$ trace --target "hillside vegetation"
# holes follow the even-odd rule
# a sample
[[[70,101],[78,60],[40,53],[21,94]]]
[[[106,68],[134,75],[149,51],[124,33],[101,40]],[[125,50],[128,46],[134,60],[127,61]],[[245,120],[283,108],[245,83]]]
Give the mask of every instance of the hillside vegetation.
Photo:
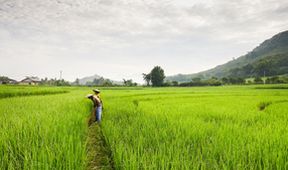
[[[185,75],[181,74],[173,76],[167,77],[166,80],[183,82],[187,81],[191,81],[192,78],[199,77],[205,79],[212,77],[222,78],[225,77],[240,77],[244,78],[254,76],[262,76],[265,74],[269,76],[284,74],[288,73],[288,31],[285,31],[278,34],[260,44],[260,45],[247,54],[229,62],[225,64],[216,67],[212,69],[194,74],[189,74]]]

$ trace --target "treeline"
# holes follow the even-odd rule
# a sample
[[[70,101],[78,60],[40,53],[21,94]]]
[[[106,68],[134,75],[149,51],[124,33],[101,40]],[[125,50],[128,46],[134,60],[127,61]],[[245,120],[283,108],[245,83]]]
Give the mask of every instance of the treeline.
[[[245,84],[245,79],[241,78],[235,78],[229,77],[231,78],[225,78],[219,79],[215,77],[212,77],[212,78],[204,80],[203,80],[200,78],[194,78],[189,82],[185,82],[179,83],[176,81],[169,82],[165,82],[164,86],[178,86],[182,87],[193,86],[218,86],[226,84]]]
[[[39,83],[39,85],[55,86],[69,86],[71,85],[70,82],[63,79],[60,80],[60,79],[53,78],[49,79],[47,78],[43,78],[45,79],[41,79]]]
[[[258,77],[251,78],[247,80],[243,78],[237,77],[236,78],[232,77],[226,77],[219,79],[215,77],[209,78],[211,79],[201,80],[201,78],[194,78],[189,82],[184,82],[180,83],[176,81],[167,81],[162,85],[165,86],[178,86],[182,87],[195,86],[211,86],[230,85],[239,85],[258,84],[287,84],[288,82],[288,77],[273,76],[273,77],[264,78]]]
[[[148,73],[142,73],[143,79],[146,83],[147,86],[151,86],[149,85],[152,84],[152,86],[157,87],[165,86],[164,80],[165,78],[165,74],[163,69],[159,66],[154,66],[154,68]]]
[[[0,84],[16,84],[17,82],[18,81],[8,78],[10,77],[4,76],[0,76]]]
[[[254,80],[255,85],[256,84],[265,84],[263,83],[268,84],[288,84],[288,77],[282,76],[284,77],[276,76],[272,76],[274,77],[269,77],[265,79],[265,78],[256,77]],[[249,84],[254,83],[251,80],[248,80],[247,83]]]
[[[10,78],[6,76],[0,76],[0,84],[18,84],[27,85],[31,84],[35,85],[39,85],[56,86],[69,86],[71,85],[70,82],[63,79],[60,80],[60,79],[53,78],[49,79],[48,78],[40,79],[37,77],[28,77],[26,78],[31,78],[30,83],[28,82],[17,81]]]
[[[114,82],[109,79],[106,79],[102,77],[98,78],[94,78],[93,81],[88,81],[84,84],[86,85],[81,85],[79,81],[81,81],[77,78],[73,83],[70,84],[77,86],[89,86],[89,87],[93,86],[110,87],[126,86],[128,87],[137,86],[138,84],[131,79],[123,79],[123,82],[121,83],[117,82],[119,83],[112,83]]]
[[[239,68],[235,68],[230,70],[230,76],[237,77],[248,77],[252,76],[254,77],[269,76],[286,74],[288,70],[288,54],[286,53],[282,54],[279,54],[268,56],[265,57],[252,63]]]
[[[143,73],[143,79],[149,87],[151,83],[153,87],[154,86],[158,87],[165,86],[177,86],[181,87],[194,86],[210,86],[231,85],[237,85],[258,84],[275,84],[288,83],[288,76],[271,76],[267,78],[261,78],[260,76],[256,76],[252,78],[247,79],[247,78],[239,76],[232,76],[219,78],[215,77],[212,77],[208,79],[201,79],[200,77],[192,78],[192,80],[188,82],[168,81],[164,81],[165,77],[164,70],[159,66],[155,66],[148,74]],[[261,66],[256,66],[257,68]]]
[[[98,79],[96,78],[92,80],[94,81],[87,81],[85,84],[85,86],[101,86],[108,87],[115,86],[112,81],[108,79],[105,79],[102,77],[98,78]],[[75,79],[77,80],[73,83],[71,84],[76,85],[80,85],[79,80],[80,79]]]

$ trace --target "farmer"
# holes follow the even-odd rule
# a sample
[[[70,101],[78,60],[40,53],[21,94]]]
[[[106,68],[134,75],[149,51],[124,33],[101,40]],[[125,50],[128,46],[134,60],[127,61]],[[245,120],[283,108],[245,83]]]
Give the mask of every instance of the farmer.
[[[95,94],[93,95],[88,95],[87,98],[91,99],[93,101],[95,113],[96,119],[96,121],[100,123],[101,122],[101,118],[103,105],[102,101],[100,97],[100,90],[96,89],[93,90]]]

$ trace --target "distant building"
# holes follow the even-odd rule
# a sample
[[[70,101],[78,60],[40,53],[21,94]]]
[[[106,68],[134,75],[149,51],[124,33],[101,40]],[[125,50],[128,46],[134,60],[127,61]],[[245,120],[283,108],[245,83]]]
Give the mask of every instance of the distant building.
[[[30,77],[27,77],[19,82],[19,84],[24,85],[37,85],[41,82],[39,78],[37,77],[32,77],[34,76]]]
[[[0,79],[0,84],[17,84],[17,81],[9,78],[4,78],[6,79]]]

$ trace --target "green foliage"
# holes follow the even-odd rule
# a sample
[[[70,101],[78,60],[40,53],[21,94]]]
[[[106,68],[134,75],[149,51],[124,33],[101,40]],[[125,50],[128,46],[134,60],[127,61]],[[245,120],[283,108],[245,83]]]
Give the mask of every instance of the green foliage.
[[[142,75],[143,75],[144,82],[145,80],[148,87],[149,86],[151,81],[152,85],[152,86],[156,87],[163,86],[170,86],[172,85],[170,81],[166,81],[164,84],[165,75],[164,70],[159,66],[155,66],[151,71],[151,72],[147,74],[143,73]]]
[[[0,76],[0,81],[9,81],[9,78],[5,76]]]
[[[250,64],[246,65],[241,68],[236,68],[231,70],[231,74],[229,75],[236,77],[241,77],[260,76],[271,76],[275,75],[286,74],[288,71],[288,53],[284,54],[279,54],[271,56],[267,56]]]
[[[167,87],[172,86],[172,82],[171,81],[168,81],[164,82],[162,86],[163,86]]]
[[[254,79],[254,83],[259,84],[263,84],[263,81],[261,77],[257,77]]]
[[[172,86],[178,86],[179,83],[176,81],[172,81]]]
[[[220,80],[224,83],[222,84],[229,84],[230,81],[229,80],[227,77],[224,77]]]
[[[100,78],[94,78],[93,81],[87,81],[85,85],[86,86],[90,86],[88,87],[95,86],[110,87],[115,86],[111,80],[109,79],[105,79],[102,77],[98,77]],[[73,84],[77,85],[76,83]]]
[[[222,87],[164,88],[145,89],[134,91],[118,91],[118,90],[106,92],[109,97],[106,100],[108,112],[102,125],[103,131],[112,150],[114,160],[116,169],[209,169],[287,169],[288,154],[286,150],[288,139],[288,135],[285,133],[287,129],[288,111],[287,99],[288,91],[284,90],[277,90],[277,93],[272,90],[255,89],[254,86],[224,86]],[[270,105],[260,112],[258,106],[262,101],[272,101]],[[287,102],[278,103],[285,100]],[[135,108],[135,103],[139,104]],[[263,87],[272,87],[270,86],[260,86]]]
[[[226,77],[243,78],[259,76],[264,76],[264,71],[267,76],[272,76],[284,74],[288,73],[288,31],[285,31],[274,36],[270,39],[266,40],[252,51],[236,59],[234,59],[222,65],[220,65],[212,69],[195,74],[189,74],[185,75],[181,74],[173,76],[167,77],[166,80],[182,82],[189,82],[192,78],[196,77],[200,77],[203,79],[208,79],[214,76],[219,78]]]
[[[258,109],[261,111],[265,109],[265,108],[271,104],[272,104],[271,100],[270,102],[260,102],[258,105]]]
[[[101,126],[105,141],[99,141],[110,147],[116,169],[231,169],[287,169],[288,155],[287,149],[288,137],[287,131],[288,111],[287,99],[288,93],[288,85],[254,85],[249,86],[234,86],[179,88],[141,88],[137,87],[129,88],[119,87],[115,88],[111,87],[101,89],[105,107]],[[87,130],[86,119],[91,110],[91,102],[83,97],[92,90],[84,87],[52,87],[0,86],[0,90],[18,95],[30,90],[32,95],[34,91],[57,91],[61,89],[70,92],[60,94],[6,98],[0,99],[0,169],[86,169],[88,160],[96,158],[103,160],[105,164],[109,164],[109,158],[100,157],[93,152],[87,152],[86,143],[96,143],[90,136],[87,141]],[[101,133],[99,129],[94,133]],[[87,165],[93,169],[92,164]],[[213,77],[213,81],[219,80]]]
[[[106,80],[102,77],[98,78],[94,78],[93,81],[88,81],[86,82],[86,86],[93,86],[102,85],[105,81]]]
[[[58,94],[62,93],[66,93],[70,92],[66,89],[68,88],[56,87],[47,87],[29,86],[5,86],[1,85],[0,88],[0,99],[3,98],[13,97],[22,96],[28,96],[43,95]]]
[[[223,84],[223,82],[222,81],[217,79],[216,77],[212,77],[212,78],[205,80],[201,80],[201,78],[193,78],[191,82],[188,82],[180,83],[179,86],[184,86],[182,87],[191,86],[219,86]]]
[[[192,82],[198,83],[196,82],[201,82],[201,78],[199,77],[194,77],[196,78],[192,78]]]
[[[133,103],[135,107],[138,107],[139,105],[139,101],[137,100],[133,100]]]
[[[8,83],[10,79],[11,78],[9,78],[5,76],[0,76],[0,80],[1,84],[8,84]]]
[[[268,77],[266,81],[267,84],[277,84],[288,83],[288,79],[285,77],[274,76],[272,77]]]
[[[124,86],[132,87],[133,86],[137,86],[137,83],[134,83],[132,79],[127,80],[123,79],[123,82]]]
[[[0,84],[15,84],[18,82],[15,80],[11,79],[8,77],[4,76],[0,76]]]
[[[70,83],[69,82],[64,80],[64,79],[59,80],[55,79],[57,78],[48,80],[48,78],[44,78],[46,79],[41,79],[40,85],[44,85],[55,86],[70,86]]]
[[[80,81],[79,78],[76,78],[75,82],[73,82],[73,85],[77,85],[76,86],[80,85]]]
[[[148,74],[142,73],[144,81],[145,81],[147,86],[150,86],[151,78],[151,73]]]
[[[71,93],[59,94],[55,95],[37,96],[17,97],[1,99],[0,104],[0,169],[21,169],[25,170],[42,169],[85,169],[86,165],[86,136],[87,126],[85,120],[90,111],[90,102],[83,97],[83,92],[71,91]],[[11,91],[17,87],[6,87],[0,86],[1,92],[3,88],[7,89],[12,88]],[[24,93],[20,91],[13,93],[21,95]],[[38,92],[43,91],[42,87],[38,87]],[[33,91],[34,88],[24,87]],[[19,86],[20,90],[23,87]],[[50,87],[49,89],[53,91]]]
[[[113,84],[111,80],[105,80],[102,85],[102,86],[106,87],[110,87],[114,85]]]
[[[91,124],[88,128],[87,143],[87,159],[86,157],[87,162],[87,166],[86,170],[93,170],[97,169],[104,170],[114,170],[113,165],[112,163],[111,165],[111,152],[109,148],[106,143],[101,130],[101,126],[98,125],[100,124],[93,123],[95,124]]]
[[[150,74],[151,74],[151,81],[153,86],[162,86],[164,81],[165,76],[164,71],[160,66],[155,66],[152,70]]]

